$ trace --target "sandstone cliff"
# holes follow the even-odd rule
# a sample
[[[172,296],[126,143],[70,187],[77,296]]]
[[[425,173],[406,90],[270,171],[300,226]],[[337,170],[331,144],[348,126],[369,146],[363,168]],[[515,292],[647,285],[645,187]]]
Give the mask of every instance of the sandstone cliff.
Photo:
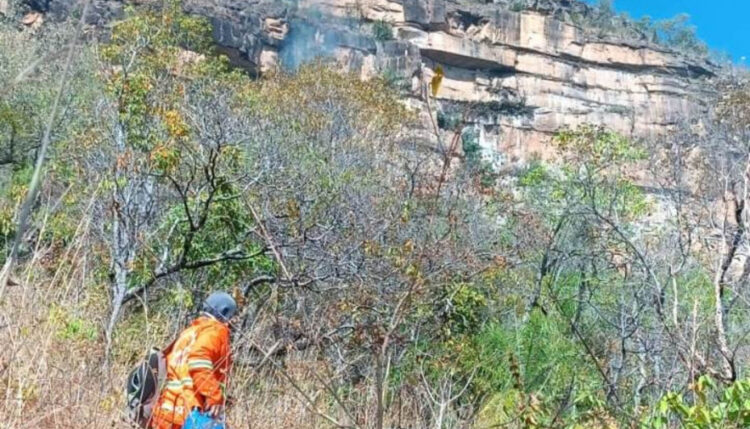
[[[366,78],[384,74],[401,82],[406,94],[418,102],[420,82],[428,81],[439,65],[446,73],[438,97],[442,109],[469,113],[469,120],[479,131],[481,145],[511,162],[544,151],[550,135],[559,129],[585,123],[600,124],[635,137],[663,134],[686,118],[705,114],[712,95],[708,81],[717,71],[708,61],[677,54],[664,47],[637,41],[614,39],[594,34],[572,23],[570,17],[588,14],[591,8],[576,0],[534,0],[534,7],[517,8],[503,0],[488,4],[483,1],[449,0],[185,0],[187,11],[205,16],[213,23],[215,40],[237,62],[259,74],[284,64],[292,66],[319,56],[335,57],[345,68]],[[99,0],[91,22],[110,19],[120,10],[120,3],[109,0]],[[62,10],[67,0],[31,0],[37,9]],[[373,26],[385,26],[394,37],[375,36]]]
[[[280,61],[295,63],[320,55],[334,56],[350,70],[361,74],[363,78],[386,73],[407,81],[407,86],[417,91],[411,80],[428,80],[438,65],[444,69],[445,77],[438,96],[445,108],[471,110],[483,147],[494,150],[510,161],[543,151],[549,136],[560,128],[585,123],[602,124],[632,136],[648,136],[665,132],[685,118],[703,114],[711,95],[705,81],[714,74],[713,67],[704,60],[688,58],[655,45],[595,36],[565,20],[565,13],[587,14],[586,5],[573,1],[546,2],[552,6],[514,12],[508,5],[438,0],[301,0],[295,5],[257,0],[189,0],[188,9],[213,18],[217,41],[261,71],[276,67]],[[387,22],[393,29],[394,40],[376,40],[366,23]]]

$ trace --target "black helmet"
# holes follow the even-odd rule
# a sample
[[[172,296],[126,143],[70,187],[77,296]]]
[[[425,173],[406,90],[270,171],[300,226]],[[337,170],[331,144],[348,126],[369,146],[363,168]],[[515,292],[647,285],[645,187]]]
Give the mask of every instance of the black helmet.
[[[212,293],[204,302],[202,310],[223,322],[228,322],[236,313],[237,309],[237,305],[232,296],[225,292],[220,291]]]

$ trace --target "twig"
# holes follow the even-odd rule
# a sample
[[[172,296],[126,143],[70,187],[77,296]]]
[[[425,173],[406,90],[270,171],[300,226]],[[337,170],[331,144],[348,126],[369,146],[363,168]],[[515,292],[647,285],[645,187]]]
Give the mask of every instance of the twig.
[[[303,403],[308,410],[318,415],[337,427],[342,428],[346,428],[357,429],[357,426],[347,425],[341,423],[333,417],[322,411],[317,408],[314,401],[298,384],[286,371],[279,363],[272,359],[268,360],[279,370],[279,372],[289,383],[304,399]],[[263,349],[253,341],[250,342],[258,351]],[[267,356],[273,353],[273,347],[267,354]]]

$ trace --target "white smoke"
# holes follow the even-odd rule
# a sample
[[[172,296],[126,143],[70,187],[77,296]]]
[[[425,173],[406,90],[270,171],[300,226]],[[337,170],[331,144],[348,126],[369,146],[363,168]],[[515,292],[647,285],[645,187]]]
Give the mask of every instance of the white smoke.
[[[280,53],[280,59],[283,67],[290,70],[296,70],[302,65],[321,58],[331,57],[337,45],[335,39],[331,34],[324,31],[322,25],[318,25],[309,21],[300,19],[297,19],[290,22],[290,32],[285,41]]]
[[[334,57],[338,47],[344,47],[362,50],[374,50],[375,46],[370,37],[362,32],[360,20],[352,18],[342,18],[329,15],[315,8],[296,9],[295,17],[290,20],[290,31],[279,54],[282,66],[291,70],[296,70],[299,66],[316,60]]]

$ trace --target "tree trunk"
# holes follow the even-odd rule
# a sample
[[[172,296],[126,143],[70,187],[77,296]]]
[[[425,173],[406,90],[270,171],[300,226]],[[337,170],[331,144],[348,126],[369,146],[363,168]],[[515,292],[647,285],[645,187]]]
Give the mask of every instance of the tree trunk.
[[[376,397],[376,406],[375,425],[375,429],[384,429],[384,414],[385,410],[384,391],[384,365],[382,357],[380,353],[378,353],[375,358],[376,362],[375,368],[376,374],[375,373],[376,383],[375,389]]]

